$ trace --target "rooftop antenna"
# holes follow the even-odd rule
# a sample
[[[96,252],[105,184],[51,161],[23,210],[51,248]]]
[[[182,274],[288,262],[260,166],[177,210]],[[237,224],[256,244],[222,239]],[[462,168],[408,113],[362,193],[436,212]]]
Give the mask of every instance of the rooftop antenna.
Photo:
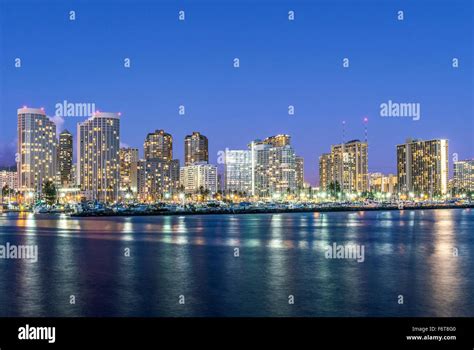
[[[367,149],[367,165],[368,163],[368,127],[367,129],[368,121],[368,117],[364,117],[363,119],[364,127],[365,141]],[[367,174],[366,183],[366,187],[365,185],[366,190],[370,190],[369,171],[367,168]]]
[[[344,121],[342,121],[342,142],[344,145],[345,141],[345,126],[346,122]]]
[[[368,140],[368,127],[367,129],[368,122],[368,118],[366,117],[364,117],[363,121],[364,125],[365,141],[367,144]]]

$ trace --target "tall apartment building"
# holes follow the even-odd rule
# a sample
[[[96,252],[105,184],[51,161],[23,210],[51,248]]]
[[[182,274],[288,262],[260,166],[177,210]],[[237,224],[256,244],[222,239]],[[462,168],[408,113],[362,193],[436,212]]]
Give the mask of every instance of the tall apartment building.
[[[260,197],[270,197],[276,194],[283,195],[296,192],[297,187],[296,170],[296,158],[295,153],[291,145],[287,144],[283,146],[274,146],[275,143],[256,140],[252,142],[249,146],[251,152],[252,172],[252,195]]]
[[[137,175],[137,167],[139,159],[139,150],[136,148],[120,148],[119,152],[120,168],[120,190],[122,198],[131,192],[132,194],[136,194],[138,186],[137,183],[138,180]]]
[[[296,186],[298,189],[302,189],[304,186],[304,161],[303,157],[299,156],[296,156],[295,158],[296,170]]]
[[[405,144],[397,145],[397,166],[398,188],[401,194],[413,193],[417,196],[423,194],[433,196],[446,194],[448,189],[448,140],[442,139],[437,139],[426,141],[408,139]]]
[[[225,150],[224,169],[224,174],[225,190],[227,193],[238,192],[250,195],[252,191],[252,173],[251,150]]]
[[[161,130],[158,130],[153,133],[149,133],[146,138],[144,143],[145,153],[145,159],[140,165],[143,171],[141,174],[142,178],[139,182],[139,189],[140,197],[148,200],[155,201],[162,200],[173,194],[178,192],[179,186],[179,171],[180,167],[179,160],[173,160],[173,144],[172,135]]]
[[[474,159],[469,160],[463,160],[454,162],[453,171],[454,169],[453,186],[457,193],[463,192],[470,192],[474,191]]]
[[[102,112],[95,114],[87,120],[78,124],[77,139],[78,161],[77,165],[78,179],[80,184],[81,190],[86,198],[90,200],[98,200],[108,202],[113,202],[119,200],[120,172],[120,116],[116,113],[106,113]]]
[[[165,161],[170,161],[173,159],[173,155],[172,151],[173,147],[173,142],[171,134],[164,132],[164,130],[157,130],[154,132],[148,134],[145,140],[144,145],[144,149],[145,159],[157,159]]]
[[[43,109],[29,108],[25,107],[17,110],[18,118],[18,157],[17,161],[18,181],[19,192],[37,194],[42,191],[43,185],[46,181],[52,181],[56,183],[57,179],[57,147],[56,124],[47,117]]]
[[[338,184],[342,192],[362,192],[367,191],[369,187],[368,180],[368,146],[366,142],[362,142],[358,140],[353,140],[345,143],[331,146],[331,153],[322,155],[319,160],[320,186],[321,190],[328,190],[331,184],[335,185]]]
[[[333,179],[332,178],[331,153],[324,153],[326,154],[322,154],[319,158],[319,184],[320,190],[325,191],[329,189],[330,184]]]
[[[60,186],[65,188],[73,186],[72,166],[73,158],[73,135],[67,130],[65,130],[59,134],[59,142],[57,155],[58,155],[57,165],[58,173],[58,179]]]
[[[208,140],[206,136],[202,135],[198,132],[194,132],[190,135],[186,135],[184,144],[185,152],[185,166],[191,165],[198,162],[200,163],[209,161],[208,144]]]
[[[146,179],[147,179],[146,174],[146,160],[144,159],[139,159],[137,162],[137,194],[138,200],[143,201],[152,201],[152,197],[147,194]]]

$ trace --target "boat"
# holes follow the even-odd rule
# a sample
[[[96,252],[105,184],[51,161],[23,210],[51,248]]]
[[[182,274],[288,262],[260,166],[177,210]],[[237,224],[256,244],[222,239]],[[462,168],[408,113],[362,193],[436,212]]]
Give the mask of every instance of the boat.
[[[33,213],[36,214],[40,214],[49,213],[49,208],[48,210],[47,206],[43,205],[39,205],[35,207],[34,206]]]

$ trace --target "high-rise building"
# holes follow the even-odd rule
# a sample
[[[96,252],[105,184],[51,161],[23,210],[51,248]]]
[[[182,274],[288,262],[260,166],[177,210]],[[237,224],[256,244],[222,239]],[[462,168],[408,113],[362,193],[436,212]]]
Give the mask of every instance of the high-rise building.
[[[137,165],[139,158],[138,154],[139,152],[137,148],[120,148],[119,152],[120,166],[120,190],[123,199],[128,194],[137,194]]]
[[[145,151],[145,161],[141,165],[143,168],[143,186],[139,188],[140,197],[145,198],[149,201],[158,201],[169,197],[178,191],[179,187],[179,171],[180,167],[179,160],[173,160],[173,146],[171,134],[167,133],[162,130],[158,130],[153,133],[149,133],[146,138],[144,145]]]
[[[469,160],[463,160],[454,162],[454,169],[453,188],[457,193],[466,192],[470,192],[474,191],[474,159]]]
[[[285,194],[294,193],[297,188],[296,175],[296,157],[293,148],[289,145],[273,147],[269,148],[269,185],[270,193]]]
[[[442,139],[438,139],[426,141],[408,139],[405,144],[397,145],[397,167],[398,189],[401,194],[413,193],[415,196],[426,195],[432,196],[443,195],[447,193],[448,185],[448,140]]]
[[[256,140],[252,142],[249,146],[251,152],[252,174],[252,195],[260,197],[270,197],[274,195],[282,195],[294,193],[297,187],[296,178],[296,158],[295,153],[291,145],[287,144],[283,146],[274,146],[274,143]]]
[[[296,187],[299,189],[303,189],[304,185],[304,161],[303,157],[299,156],[296,156],[295,158],[296,170]]]
[[[56,124],[47,117],[43,109],[29,108],[25,107],[18,109],[18,157],[17,168],[19,180],[19,191],[25,193],[37,194],[42,191],[43,185],[46,181],[52,181],[56,184],[57,176],[57,172],[56,168],[57,162],[57,149]]]
[[[322,154],[319,158],[319,184],[320,190],[325,191],[329,189],[330,184],[332,180],[332,174],[331,157],[331,153],[324,153],[326,154]]]
[[[172,154],[172,138],[171,134],[164,132],[164,130],[157,130],[154,132],[148,134],[145,140],[144,145],[144,149],[145,159],[155,159],[163,161],[170,161],[173,159]]]
[[[72,178],[73,147],[73,135],[67,130],[65,130],[59,134],[58,157],[58,161],[57,165],[58,171],[58,180],[61,187],[65,188],[69,187],[73,185]]]
[[[140,159],[137,163],[137,191],[138,199],[141,201],[151,201],[153,200],[150,195],[149,197],[147,194],[146,179],[147,181],[146,170],[146,160],[142,159]]]
[[[272,145],[266,144],[259,140],[255,140],[249,144],[249,148],[251,153],[252,175],[252,181],[251,179],[252,188],[251,192],[252,196],[261,197],[270,197],[271,195],[269,188],[269,176],[267,175],[269,171],[269,150]]]
[[[251,150],[227,150],[225,151],[224,168],[224,174],[225,190],[227,193],[238,192],[245,194],[250,195],[252,190],[252,173]]]
[[[192,135],[187,135],[185,138],[185,166],[191,165],[198,162],[200,163],[209,161],[208,146],[208,140],[206,136],[202,135],[198,132],[193,132]]]
[[[116,113],[96,113],[90,118],[82,123],[78,123],[77,141],[78,159],[78,167],[77,171],[80,185],[84,195],[88,199],[109,202],[117,201],[119,197],[120,173],[120,160],[119,156],[120,142],[120,116]]]
[[[331,153],[322,155],[319,160],[320,186],[321,190],[327,190],[332,186],[339,188],[342,192],[363,192],[368,190],[368,146],[366,142],[362,142],[358,140],[353,140],[345,143],[331,146]]]
[[[213,165],[204,162],[196,163],[191,165],[180,168],[180,183],[184,188],[185,193],[190,194],[204,194],[206,193],[213,194],[217,193],[217,167]]]
[[[291,139],[292,138],[288,135],[284,134],[278,134],[280,135],[272,136],[268,137],[264,139],[263,143],[268,144],[274,147],[281,147],[285,146],[290,145]]]

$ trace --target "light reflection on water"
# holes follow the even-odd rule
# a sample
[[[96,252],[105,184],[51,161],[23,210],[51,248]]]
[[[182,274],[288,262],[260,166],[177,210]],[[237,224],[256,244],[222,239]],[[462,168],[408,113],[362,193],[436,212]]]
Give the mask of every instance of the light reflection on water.
[[[22,260],[0,260],[0,276],[5,283],[0,284],[0,316],[324,316],[474,316],[474,301],[469,291],[474,287],[472,250],[474,246],[474,210],[437,210],[405,211],[326,213],[144,217],[88,218],[24,214],[0,214],[0,244],[38,244],[39,260],[36,264]],[[325,258],[326,247],[333,244],[364,245],[365,262]],[[180,295],[186,296],[186,305],[179,305],[178,299]],[[405,304],[398,305],[397,296],[404,295]],[[295,296],[295,305],[288,304],[288,295]],[[239,247],[240,257],[234,257],[234,247]],[[69,304],[71,294],[75,296],[77,304]],[[125,256],[124,249],[129,248],[130,256]]]

